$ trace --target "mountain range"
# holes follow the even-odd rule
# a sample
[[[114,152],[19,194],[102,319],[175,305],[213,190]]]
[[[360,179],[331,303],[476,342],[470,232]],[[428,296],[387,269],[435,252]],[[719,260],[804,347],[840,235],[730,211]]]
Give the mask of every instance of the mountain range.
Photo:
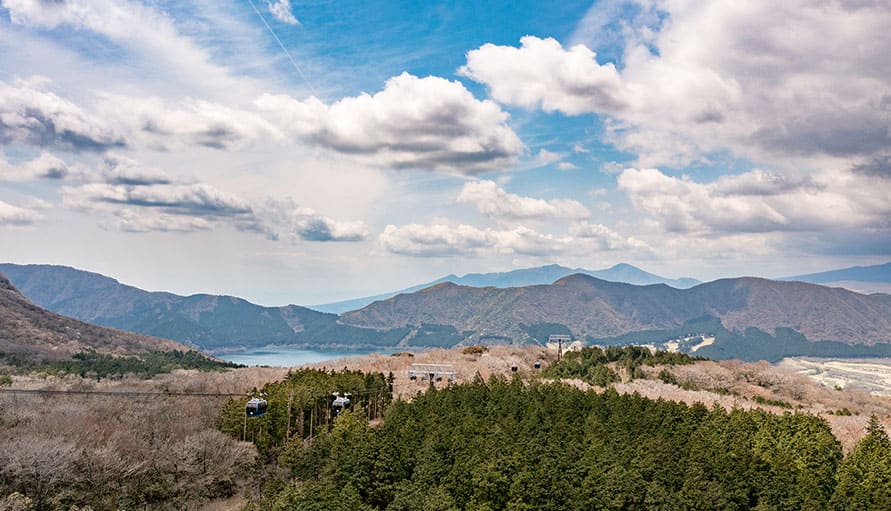
[[[163,350],[187,350],[187,347],[173,341],[92,325],[48,311],[31,302],[4,276],[0,274],[0,358],[6,362],[17,359],[32,361],[64,359],[86,350],[109,354],[127,354]]]
[[[681,291],[663,284],[640,286],[606,281],[586,275],[575,274],[562,278],[553,284],[501,289],[492,287],[480,288],[444,283],[410,294],[403,294],[341,315],[341,323],[363,328],[390,329],[416,325],[438,325],[453,328],[458,332],[472,332],[468,337],[470,341],[504,337],[517,341],[527,339],[540,325],[557,324],[567,328],[574,336],[592,339],[606,338],[637,331],[675,328],[694,318],[709,316],[718,318],[727,329],[741,331],[753,327],[770,333],[779,328],[792,328],[814,341],[825,340],[868,345],[891,342],[891,295],[863,295],[846,290],[798,282],[782,282],[750,277],[718,280]]]
[[[411,293],[446,282],[465,286],[507,288],[546,284],[550,284],[566,276],[574,274],[583,274],[609,281],[621,282],[638,285],[663,284],[682,289],[690,288],[701,282],[692,278],[671,279],[650,273],[629,264],[621,263],[602,270],[588,270],[580,268],[573,269],[555,264],[532,268],[514,270],[506,272],[474,273],[458,276],[451,274],[432,281],[393,292],[343,301],[309,306],[315,310],[338,314],[362,308],[376,301],[385,300],[399,294]]]
[[[756,356],[773,360],[789,355],[866,356],[891,355],[891,295],[869,295],[802,282],[774,281],[750,277],[719,280],[681,289],[664,284],[635,285],[609,281],[584,274],[569,274],[552,283],[513,287],[480,287],[444,282],[409,293],[403,293],[336,316],[299,306],[263,307],[236,297],[200,294],[187,296],[141,290],[105,276],[61,266],[3,264],[0,269],[31,300],[55,312],[100,325],[171,339],[212,352],[277,345],[319,348],[448,347],[463,344],[516,343],[544,343],[550,334],[569,334],[592,343],[610,343],[663,341],[691,333],[708,334],[718,339],[701,354],[722,358],[750,358]],[[466,281],[507,283],[566,270],[552,265],[506,276],[501,274],[466,275]]]

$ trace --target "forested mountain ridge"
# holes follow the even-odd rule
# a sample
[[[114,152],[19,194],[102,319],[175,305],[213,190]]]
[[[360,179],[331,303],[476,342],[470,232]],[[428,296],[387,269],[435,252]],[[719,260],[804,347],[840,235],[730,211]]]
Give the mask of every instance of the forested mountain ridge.
[[[385,329],[424,324],[446,325],[460,332],[473,331],[476,337],[499,336],[520,339],[536,324],[560,324],[577,337],[606,338],[636,331],[681,327],[688,320],[707,315],[719,318],[728,329],[741,331],[752,327],[771,333],[778,328],[791,328],[813,341],[826,340],[869,345],[891,342],[891,295],[863,295],[845,290],[797,282],[781,282],[749,277],[714,281],[683,290],[663,285],[637,286],[612,282],[577,274],[559,280],[553,284],[518,288],[474,288],[445,283],[411,294],[402,295],[341,315],[341,322],[354,326]]]
[[[25,298],[7,278],[0,273],[0,353],[5,359],[11,357],[29,361],[63,359],[87,350],[110,354],[122,354],[139,353],[160,350],[187,350],[187,347],[173,341],[106,328],[86,323],[47,311]]]

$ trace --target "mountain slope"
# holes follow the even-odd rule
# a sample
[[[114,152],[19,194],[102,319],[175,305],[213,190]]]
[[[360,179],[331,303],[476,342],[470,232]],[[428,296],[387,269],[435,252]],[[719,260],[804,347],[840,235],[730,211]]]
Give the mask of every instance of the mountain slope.
[[[547,323],[563,325],[578,337],[606,338],[636,331],[678,328],[689,320],[706,315],[718,318],[732,331],[754,327],[770,333],[780,327],[795,329],[811,340],[828,340],[869,345],[891,341],[891,296],[880,295],[866,296],[845,290],[795,282],[778,282],[755,278],[724,279],[681,290],[664,285],[637,286],[606,281],[577,273],[551,284],[518,288],[475,288],[445,283],[411,294],[397,296],[342,315],[341,322],[349,325],[382,329],[424,324],[445,325],[461,332],[473,332],[471,340],[489,336],[506,337],[516,341],[525,339],[531,326]]]
[[[390,336],[400,337],[400,332],[384,332],[339,325],[336,316],[293,305],[278,307],[263,307],[235,297],[200,294],[186,297],[164,292],[148,292],[98,274],[61,266],[2,264],[0,269],[29,298],[52,311],[95,324],[171,339],[207,350],[215,350],[276,344],[373,346],[381,343],[396,344]]]
[[[47,311],[28,300],[4,276],[0,274],[0,352],[6,357],[12,356],[31,361],[43,359],[61,359],[86,350],[94,350],[100,353],[115,354],[140,353],[156,350],[189,349],[183,345],[167,340],[110,329],[85,323]]]
[[[448,282],[462,286],[506,288],[550,284],[566,276],[574,274],[583,274],[609,281],[640,285],[663,284],[682,289],[697,285],[700,281],[690,278],[670,279],[650,273],[628,264],[621,263],[607,269],[599,270],[572,269],[558,265],[552,265],[502,272],[465,274],[462,278],[452,274],[424,284],[389,293],[332,303],[310,306],[316,310],[334,313],[341,313],[361,308],[376,301],[385,300],[399,294],[412,293],[441,283]]]

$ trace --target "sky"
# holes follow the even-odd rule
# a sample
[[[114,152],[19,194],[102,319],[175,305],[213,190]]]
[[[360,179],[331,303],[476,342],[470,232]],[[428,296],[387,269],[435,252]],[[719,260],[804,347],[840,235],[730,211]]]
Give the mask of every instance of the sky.
[[[60,264],[102,273],[143,289],[231,294],[265,305],[322,303],[399,289],[452,273],[504,271],[553,263],[595,270],[625,262],[668,277],[784,276],[888,261],[891,256],[891,7],[887,1],[774,0],[461,1],[196,0],[192,2],[119,0],[0,0],[0,261]]]

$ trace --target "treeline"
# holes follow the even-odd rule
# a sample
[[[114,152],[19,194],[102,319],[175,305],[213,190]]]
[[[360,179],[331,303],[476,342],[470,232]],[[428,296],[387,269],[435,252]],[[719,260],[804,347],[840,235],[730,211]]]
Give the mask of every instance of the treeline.
[[[612,346],[607,348],[593,347],[587,347],[577,351],[565,353],[560,361],[550,366],[543,372],[543,376],[553,378],[577,378],[597,386],[607,386],[612,383],[620,380],[619,374],[606,364],[611,364],[624,369],[630,378],[645,378],[639,367],[643,365],[679,365],[690,364],[705,359],[681,353],[674,353],[663,351],[651,351],[647,348],[638,346]]]
[[[154,351],[142,354],[123,356],[115,356],[89,351],[76,354],[69,360],[45,362],[38,365],[24,366],[24,370],[44,372],[55,374],[69,374],[87,378],[110,378],[131,375],[146,378],[178,369],[196,369],[204,371],[222,370],[228,368],[243,367],[235,363],[213,360],[196,351],[187,351],[173,350],[171,351]]]
[[[371,428],[364,413],[343,414],[311,442],[292,437],[278,459],[291,472],[291,480],[270,482],[253,509],[274,510],[501,510],[622,509],[630,510],[737,509],[891,509],[891,448],[887,435],[874,418],[867,435],[846,459],[825,420],[806,414],[773,415],[757,410],[725,410],[618,394],[610,389],[603,393],[584,392],[562,384],[525,383],[518,378],[512,380],[496,379],[429,391],[410,402],[393,402],[382,425]]]
[[[261,390],[254,389],[253,395],[262,397],[268,401],[268,412],[262,417],[245,418],[245,400],[230,400],[222,412],[219,423],[220,429],[236,437],[254,442],[260,451],[269,454],[276,454],[290,441],[300,442],[323,433],[332,422],[333,416],[331,405],[336,394],[349,396],[351,409],[369,419],[381,418],[392,399],[392,374],[389,378],[379,373],[364,373],[360,371],[329,371],[313,369],[302,369],[290,372],[284,380],[266,384]]]

